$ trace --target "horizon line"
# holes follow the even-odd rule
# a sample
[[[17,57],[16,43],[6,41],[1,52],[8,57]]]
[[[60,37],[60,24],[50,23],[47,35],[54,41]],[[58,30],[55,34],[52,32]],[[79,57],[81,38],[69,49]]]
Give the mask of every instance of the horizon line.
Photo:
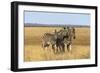
[[[56,27],[62,27],[60,26],[65,27],[67,26],[76,27],[74,26],[79,27],[90,27],[90,25],[83,25],[79,24],[81,25],[77,24],[72,25],[74,24],[46,24],[34,23],[24,23],[25,25],[23,26],[28,27],[40,26],[47,27],[51,27],[49,26],[53,27],[51,26]],[[27,24],[27,25],[26,26],[26,24]]]

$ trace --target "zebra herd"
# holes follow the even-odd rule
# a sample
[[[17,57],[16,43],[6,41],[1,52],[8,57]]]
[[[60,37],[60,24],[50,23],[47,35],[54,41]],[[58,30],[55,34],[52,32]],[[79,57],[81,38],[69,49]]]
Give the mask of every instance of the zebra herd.
[[[45,50],[45,48],[49,48],[51,46],[54,53],[62,53],[60,52],[64,53],[66,48],[69,53],[71,51],[72,41],[72,40],[76,38],[75,33],[75,28],[73,27],[62,27],[64,28],[58,31],[55,29],[54,33],[47,33],[43,34],[42,39],[42,46]]]

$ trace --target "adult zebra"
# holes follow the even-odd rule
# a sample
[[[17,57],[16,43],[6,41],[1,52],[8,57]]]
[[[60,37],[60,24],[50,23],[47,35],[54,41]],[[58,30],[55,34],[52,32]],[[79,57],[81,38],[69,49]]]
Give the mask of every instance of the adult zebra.
[[[49,33],[45,33],[42,38],[42,47],[44,48],[48,48],[51,44],[53,49],[56,42],[55,39],[56,41],[56,35],[54,34]]]
[[[69,25],[66,29],[64,26],[64,29],[59,31],[60,35],[62,35],[64,39],[65,46],[66,46],[68,51],[71,51],[72,47],[71,49],[73,39],[77,38],[76,37],[75,32],[75,28],[73,27],[69,27]]]
[[[54,53],[57,53],[60,49],[60,51],[64,51],[64,43],[63,36],[59,35],[57,31],[55,29],[55,32],[51,34],[52,33],[45,33],[42,38],[42,46],[43,48],[47,48],[51,45]],[[59,50],[58,51],[58,49],[59,49]]]

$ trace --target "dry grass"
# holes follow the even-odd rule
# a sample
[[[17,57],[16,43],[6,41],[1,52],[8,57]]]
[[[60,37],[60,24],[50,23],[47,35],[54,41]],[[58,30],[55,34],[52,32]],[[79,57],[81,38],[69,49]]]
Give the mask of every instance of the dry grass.
[[[48,49],[44,50],[41,46],[41,39],[42,35],[46,32],[53,33],[55,29],[59,30],[62,28],[56,27],[25,27],[25,39],[24,37],[25,42],[23,43],[25,43],[24,54],[24,61],[37,61],[52,60],[62,60],[77,59],[85,59],[90,58],[90,28],[88,27],[84,27],[76,28],[76,39],[73,41],[72,50],[71,52],[68,52],[67,49],[65,53],[55,54],[53,52],[50,46]]]

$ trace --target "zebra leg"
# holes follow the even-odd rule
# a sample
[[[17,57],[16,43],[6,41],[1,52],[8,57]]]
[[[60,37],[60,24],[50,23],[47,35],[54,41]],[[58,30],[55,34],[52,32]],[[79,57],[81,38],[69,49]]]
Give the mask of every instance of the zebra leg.
[[[61,47],[62,46],[58,45],[56,51],[56,53],[60,53],[61,51]]]
[[[63,42],[62,47],[64,53],[65,51],[65,46]]]
[[[69,50],[70,46],[69,48],[70,44],[67,44],[67,49],[69,53],[70,49]]]
[[[55,43],[57,44],[54,46],[56,46],[55,51],[56,54],[59,53],[60,49],[60,47],[59,43]]]
[[[42,46],[44,49],[45,50],[47,50],[50,45],[50,44],[47,43],[43,43]]]
[[[49,46],[46,42],[42,42],[42,48],[44,48],[44,49],[48,46]]]
[[[64,43],[64,46],[66,52],[67,44],[68,43]]]
[[[71,43],[69,46],[69,51],[73,50],[72,49]]]
[[[57,53],[55,54],[59,53],[60,46],[57,44],[56,45],[55,53]]]
[[[65,52],[65,47],[64,43],[61,43],[60,47],[61,51],[60,49],[61,52]]]
[[[59,53],[59,48],[61,47],[57,46],[56,51],[56,53]]]
[[[54,53],[56,53],[55,45],[53,44],[52,43],[52,48]]]
[[[71,44],[70,42],[67,46],[68,53],[69,52],[70,52],[72,48]]]

